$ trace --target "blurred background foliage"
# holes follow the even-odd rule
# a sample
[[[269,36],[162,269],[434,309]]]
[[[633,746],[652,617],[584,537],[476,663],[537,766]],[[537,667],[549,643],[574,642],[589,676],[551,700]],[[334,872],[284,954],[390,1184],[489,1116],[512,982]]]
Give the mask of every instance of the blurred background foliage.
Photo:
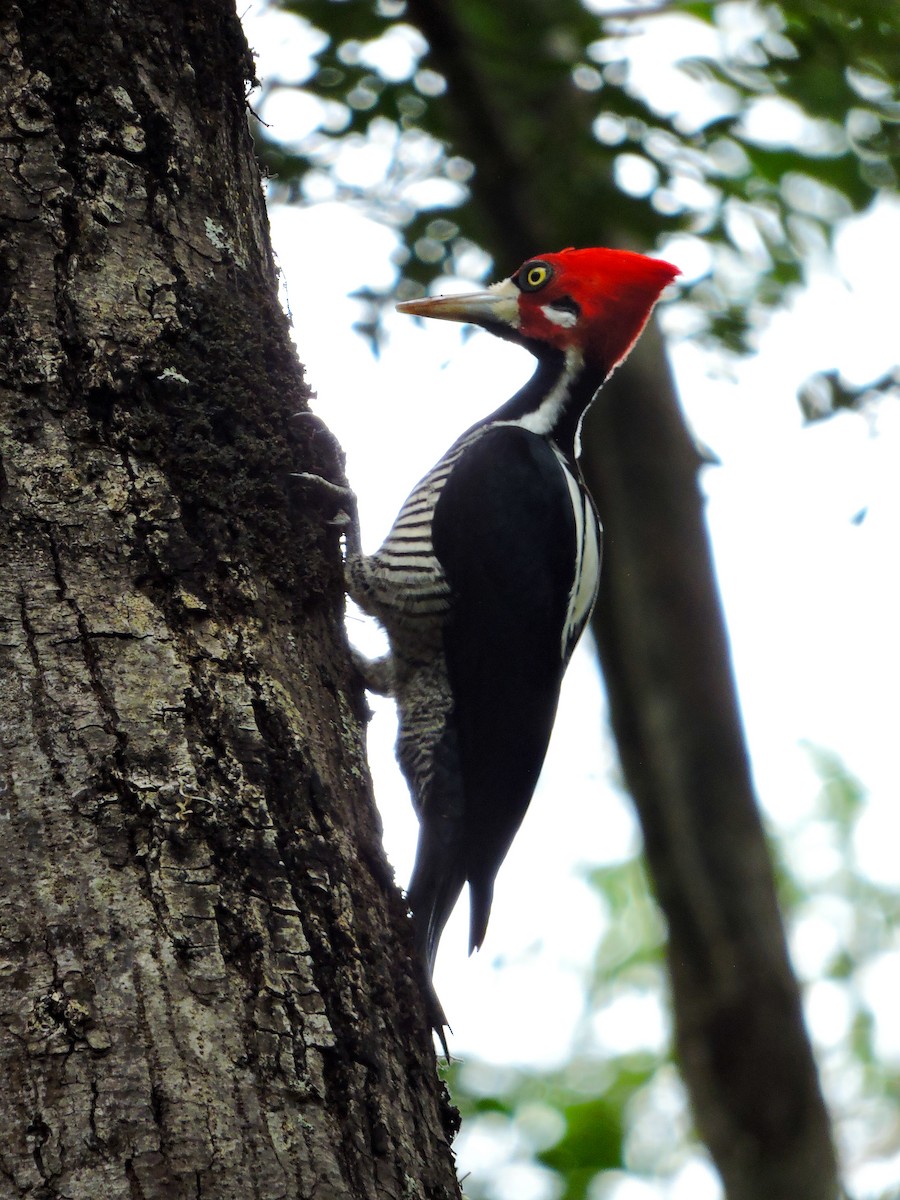
[[[892,0],[618,4],[587,0],[453,0],[279,0],[303,24],[310,56],[286,77],[265,80],[260,112],[286,93],[298,117],[296,138],[276,142],[258,125],[259,155],[270,173],[274,198],[308,202],[330,198],[357,205],[396,230],[401,239],[399,293],[416,293],[440,275],[482,280],[496,262],[503,274],[536,249],[524,231],[547,229],[547,248],[556,244],[554,231],[565,227],[573,245],[610,244],[671,252],[686,269],[681,301],[670,308],[667,331],[739,353],[749,350],[766,316],[825,254],[839,220],[866,209],[880,192],[896,189],[900,146],[900,7]],[[854,388],[824,371],[811,385],[803,410],[813,420],[899,385],[896,374]],[[645,61],[642,49],[647,25],[693,50],[661,74]],[[366,332],[377,342],[381,296],[367,292]],[[378,173],[361,169],[363,148],[377,151]]]
[[[574,245],[612,244],[668,254],[685,268],[683,295],[665,311],[667,336],[700,339],[728,355],[747,352],[767,319],[828,255],[838,223],[897,188],[900,108],[900,6],[893,0],[620,4],[586,0],[283,0],[270,6],[297,15],[299,55],[282,76],[263,80],[256,137],[275,203],[341,200],[396,230],[398,279],[391,295],[368,292],[362,330],[378,345],[381,306],[390,298],[418,293],[442,276],[478,281],[507,272],[530,253],[558,245],[552,231],[565,227]],[[590,877],[608,919],[585,983],[585,1008],[566,1063],[544,1070],[453,1062],[445,1073],[462,1115],[461,1156],[478,1169],[463,1185],[469,1200],[601,1200],[609,1195],[711,1197],[719,1185],[691,1126],[687,1099],[670,1055],[662,926],[638,855]],[[859,868],[855,847],[865,808],[860,786],[831,755],[809,748],[822,784],[816,808],[772,840],[792,951],[818,1035],[817,1050],[845,1162],[862,1169],[866,1195],[879,1195],[882,1166],[893,1181],[900,1175],[900,1035],[883,999],[900,991],[900,952],[889,947],[900,917],[898,888],[872,880]],[[855,387],[830,368],[823,346],[823,369],[802,388],[799,401],[809,421],[868,405],[900,384],[896,371]],[[643,1044],[612,1050],[602,1034],[623,1002],[646,1016]],[[692,48],[662,73],[643,59],[643,32],[652,29]],[[265,121],[277,111],[297,131],[290,140],[275,140]],[[547,229],[546,245],[524,244],[524,230]],[[677,75],[677,111],[666,100]]]
[[[559,1200],[603,1200],[626,1182],[646,1185],[621,1194],[639,1196],[714,1196],[717,1185],[704,1149],[692,1132],[687,1098],[668,1050],[662,930],[639,856],[591,875],[609,920],[585,982],[585,1007],[568,1062],[553,1070],[514,1069],[481,1063],[454,1063],[446,1073],[451,1092],[462,1113],[461,1153],[481,1167],[464,1185],[468,1200],[520,1200],[547,1196]],[[900,1039],[896,1018],[900,955],[890,944],[900,921],[900,890],[869,878],[858,864],[856,846],[866,799],[859,785],[833,754],[808,746],[809,756],[822,781],[815,807],[771,841],[794,962],[820,1034],[816,1050],[844,1158],[866,1185],[864,1195],[897,1197],[896,1185],[879,1187],[881,1177],[895,1179],[900,1135]],[[645,1047],[610,1053],[603,1045],[603,1030],[623,1003],[644,1016]]]

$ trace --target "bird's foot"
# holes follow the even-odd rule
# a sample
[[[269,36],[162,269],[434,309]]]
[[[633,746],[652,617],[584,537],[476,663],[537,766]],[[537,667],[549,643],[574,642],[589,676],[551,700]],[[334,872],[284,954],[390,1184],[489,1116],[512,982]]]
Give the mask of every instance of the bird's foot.
[[[358,516],[357,500],[355,494],[349,486],[332,482],[322,476],[309,472],[292,473],[293,478],[317,492],[323,503],[332,509],[332,515],[327,523],[331,527],[339,529],[345,536],[348,558],[361,554],[361,537]]]
[[[390,653],[376,659],[370,659],[354,646],[350,645],[350,655],[353,666],[367,690],[379,695],[392,696],[394,692],[393,671],[393,659]]]
[[[426,1011],[432,1029],[439,1039],[445,1058],[448,1064],[452,1061],[445,1030],[452,1034],[452,1030],[446,1018],[441,1003],[436,994],[432,980],[428,976],[426,994],[425,998],[426,1004]]]
[[[345,456],[342,446],[333,432],[319,415],[309,410],[302,410],[291,415],[290,420],[301,424],[311,431],[311,439],[326,443],[334,459],[343,467],[345,460]]]

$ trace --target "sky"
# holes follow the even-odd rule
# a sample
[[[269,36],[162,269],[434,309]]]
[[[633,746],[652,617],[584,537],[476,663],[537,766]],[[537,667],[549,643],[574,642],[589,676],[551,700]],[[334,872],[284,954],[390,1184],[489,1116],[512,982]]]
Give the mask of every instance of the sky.
[[[817,267],[809,284],[766,328],[755,356],[727,365],[689,341],[672,343],[671,354],[685,414],[695,434],[721,461],[702,470],[708,520],[757,790],[765,816],[792,841],[797,864],[813,878],[828,866],[828,847],[803,844],[805,823],[821,787],[807,746],[837,753],[869,793],[856,847],[861,867],[881,883],[897,884],[898,807],[897,733],[900,716],[900,469],[900,399],[806,426],[796,401],[797,387],[815,371],[838,369],[850,383],[866,383],[896,364],[899,322],[896,290],[886,282],[900,277],[900,202],[893,200],[841,227],[834,265]],[[620,862],[640,844],[630,805],[617,786],[614,748],[605,727],[604,700],[589,643],[584,643],[569,668],[548,760],[529,814],[500,873],[487,940],[481,954],[466,958],[467,912],[461,903],[442,940],[435,982],[453,1029],[453,1054],[505,1064],[551,1065],[565,1060],[583,1005],[581,976],[607,920],[580,874],[589,865]],[[396,236],[349,206],[326,202],[306,208],[272,207],[272,233],[299,352],[317,396],[313,403],[347,451],[347,475],[359,498],[364,546],[376,549],[408,491],[463,429],[507,398],[531,373],[526,352],[480,332],[468,338],[458,326],[391,315],[387,322],[388,339],[377,362],[352,327],[361,311],[349,292],[391,283]],[[395,725],[390,702],[372,698],[369,752],[388,853],[402,885],[409,878],[417,825],[393,755]],[[593,1032],[598,1052],[664,1045],[669,1025],[659,999],[648,995],[637,1009],[608,1011]],[[259,19],[252,8],[244,19],[263,72],[302,73],[291,21],[282,17]],[[825,991],[810,1000],[807,1011],[814,1037],[827,1042],[842,1022],[840,998]],[[900,1059],[893,987],[875,990],[885,1053]],[[712,1200],[717,1186],[696,1161],[672,1195]],[[311,119],[295,101],[265,113],[275,135]],[[384,639],[367,619],[348,613],[351,640],[374,654]],[[900,939],[885,951],[885,980],[900,985]],[[690,270],[690,247],[674,242],[659,253]],[[900,1178],[898,1163],[869,1179],[872,1188]],[[515,1200],[529,1200],[529,1182],[512,1176]],[[658,78],[651,55],[645,67],[648,89]],[[489,1149],[468,1147],[476,1166]],[[615,1200],[642,1200],[621,1188]]]

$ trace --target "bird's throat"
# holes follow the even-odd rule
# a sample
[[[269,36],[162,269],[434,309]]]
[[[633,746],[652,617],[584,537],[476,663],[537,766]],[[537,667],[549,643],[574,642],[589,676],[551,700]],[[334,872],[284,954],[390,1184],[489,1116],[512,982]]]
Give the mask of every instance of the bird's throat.
[[[604,373],[594,365],[587,363],[579,352],[573,348],[565,351],[542,349],[535,373],[525,386],[489,418],[488,422],[501,421],[516,424],[538,435],[550,438],[567,457],[576,458],[579,451],[578,436],[583,416],[603,381]]]

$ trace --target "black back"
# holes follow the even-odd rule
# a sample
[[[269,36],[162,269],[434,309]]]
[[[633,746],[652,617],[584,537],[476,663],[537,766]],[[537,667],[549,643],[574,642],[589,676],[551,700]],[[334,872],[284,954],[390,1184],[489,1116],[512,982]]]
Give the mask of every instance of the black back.
[[[493,427],[468,449],[450,474],[435,509],[432,531],[434,549],[454,596],[444,634],[447,669],[456,707],[452,718],[461,768],[464,810],[461,871],[471,887],[471,949],[482,944],[490,910],[494,878],[527,809],[542,767],[553,724],[564,666],[561,642],[575,567],[575,521],[566,476],[548,440],[515,425]]]

